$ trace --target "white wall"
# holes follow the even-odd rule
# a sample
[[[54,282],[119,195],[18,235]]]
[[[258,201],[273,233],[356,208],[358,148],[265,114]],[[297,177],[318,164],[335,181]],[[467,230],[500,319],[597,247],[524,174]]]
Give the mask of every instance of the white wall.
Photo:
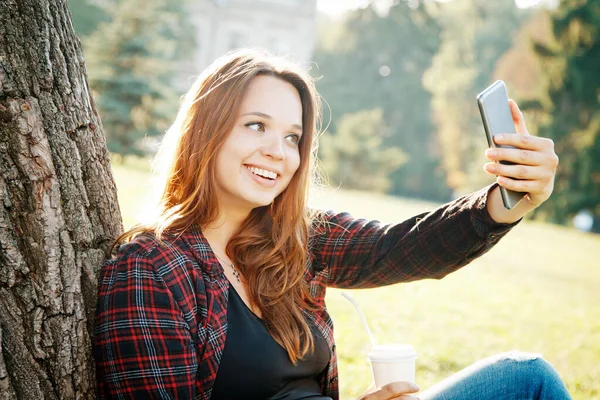
[[[291,54],[294,59],[303,64],[308,64],[312,58],[316,34],[316,0],[196,0],[189,8],[191,22],[195,28],[194,36],[196,43],[196,51],[190,58],[191,62],[180,66],[181,88],[184,92],[198,74],[215,59],[234,48],[243,47],[261,47],[278,54]]]

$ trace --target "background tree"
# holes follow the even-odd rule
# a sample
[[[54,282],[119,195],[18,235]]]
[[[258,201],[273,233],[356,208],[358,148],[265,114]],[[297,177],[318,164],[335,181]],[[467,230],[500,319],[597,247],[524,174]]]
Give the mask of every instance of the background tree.
[[[502,78],[510,89],[510,96],[517,100],[521,109],[533,98],[537,98],[544,89],[543,79],[540,78],[543,73],[543,67],[539,62],[532,45],[533,41],[549,45],[549,39],[552,35],[550,31],[550,19],[547,9],[540,7],[528,12],[529,16],[519,28],[515,35],[512,46],[500,58],[496,64],[493,80]],[[526,117],[529,128],[535,127],[537,132],[536,113],[528,113]]]
[[[576,213],[581,210],[589,210],[600,222],[600,2],[593,0],[563,0],[555,11],[551,13],[551,41],[548,45],[537,42],[535,50],[543,67],[545,89],[535,108],[543,114],[540,134],[551,138],[555,141],[556,151],[561,160],[557,175],[554,195],[539,209],[538,213],[554,222],[565,223]]]
[[[160,0],[107,1],[104,11],[108,17],[108,21],[99,24],[94,32],[84,40],[86,59],[89,69],[90,82],[98,100],[98,106],[103,119],[109,151],[122,155],[132,154],[141,155],[146,153],[141,141],[146,137],[154,137],[163,133],[177,110],[178,96],[174,82],[178,78],[176,64],[182,61],[183,50],[191,44],[189,32],[184,34],[185,27],[183,2],[165,2]]]
[[[78,37],[83,38],[93,33],[97,28],[100,23],[106,22],[110,22],[110,16],[106,13],[104,8],[98,5],[95,1],[85,0],[68,0],[68,7],[71,13],[73,25],[76,33]]]
[[[381,192],[387,191],[391,185],[390,174],[403,164],[407,157],[399,148],[389,147],[384,147],[383,143],[389,131],[383,119],[383,112],[379,109],[374,109],[343,115],[337,126],[337,133],[322,136],[320,144],[322,151],[322,163],[327,172],[329,183],[333,186],[341,185],[345,188]]]
[[[343,115],[378,108],[383,111],[383,121],[389,129],[389,134],[384,140],[384,145],[402,149],[409,159],[391,175],[390,193],[442,200],[448,198],[449,192],[438,167],[440,155],[436,152],[434,128],[431,122],[430,95],[422,85],[422,73],[429,67],[439,44],[439,28],[434,19],[429,16],[421,2],[414,3],[402,1],[394,4],[383,14],[372,6],[350,12],[343,21],[329,21],[327,26],[322,25],[314,58],[318,67],[316,73],[323,76],[318,82],[318,89],[331,107],[331,129],[340,135],[339,122]]]
[[[111,242],[123,229],[101,123],[90,92],[79,41],[75,35],[65,0],[3,0],[0,4],[0,188],[3,196],[0,221],[0,398],[29,400],[46,399],[95,399],[95,384],[90,337],[91,322],[95,305],[97,272]]]
[[[442,150],[441,155],[448,185],[458,192],[471,191],[489,183],[490,179],[481,169],[484,162],[483,151],[487,146],[480,117],[475,98],[477,94],[493,81],[492,77],[497,63],[505,51],[511,47],[514,36],[527,13],[518,10],[512,0],[493,1],[465,0],[455,0],[430,8],[442,26],[442,43],[430,69],[426,73],[424,82],[426,87],[433,95],[433,116],[437,129],[437,142]]]

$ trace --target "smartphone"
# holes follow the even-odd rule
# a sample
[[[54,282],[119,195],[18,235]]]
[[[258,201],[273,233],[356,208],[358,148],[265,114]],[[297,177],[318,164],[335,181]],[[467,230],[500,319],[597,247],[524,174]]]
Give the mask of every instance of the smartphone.
[[[514,146],[496,145],[492,136],[503,133],[516,133],[515,127],[510,109],[506,86],[502,80],[498,80],[477,95],[477,101],[488,143],[490,147],[514,148]],[[500,192],[505,208],[511,209],[523,198],[526,193],[509,190],[500,186]],[[502,164],[515,164],[508,161],[501,161]]]

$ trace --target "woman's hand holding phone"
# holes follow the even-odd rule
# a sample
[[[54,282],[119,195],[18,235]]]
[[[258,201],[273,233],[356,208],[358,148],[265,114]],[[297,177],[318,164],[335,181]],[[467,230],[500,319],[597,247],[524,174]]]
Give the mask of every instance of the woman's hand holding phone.
[[[486,150],[485,156],[494,162],[485,164],[484,170],[493,175],[497,175],[497,182],[502,187],[519,192],[526,192],[527,194],[521,202],[529,203],[520,207],[523,215],[528,211],[538,206],[550,197],[554,186],[554,180],[559,160],[554,150],[554,142],[550,139],[529,135],[523,115],[515,102],[510,100],[510,109],[517,133],[513,134],[494,135],[494,142],[498,145],[509,145],[517,148],[490,148]],[[513,165],[501,164],[500,161],[509,161],[514,163]],[[489,206],[490,215],[499,222],[494,216]],[[513,210],[520,214],[519,210]]]

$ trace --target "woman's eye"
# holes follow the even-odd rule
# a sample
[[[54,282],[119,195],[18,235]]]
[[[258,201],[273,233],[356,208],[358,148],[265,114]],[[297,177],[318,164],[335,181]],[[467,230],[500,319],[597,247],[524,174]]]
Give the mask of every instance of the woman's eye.
[[[260,122],[251,122],[244,125],[250,129],[257,131],[264,132],[264,124]]]
[[[286,139],[287,139],[292,142],[292,143],[297,144],[300,142],[301,136],[297,134],[291,134],[286,137]]]

